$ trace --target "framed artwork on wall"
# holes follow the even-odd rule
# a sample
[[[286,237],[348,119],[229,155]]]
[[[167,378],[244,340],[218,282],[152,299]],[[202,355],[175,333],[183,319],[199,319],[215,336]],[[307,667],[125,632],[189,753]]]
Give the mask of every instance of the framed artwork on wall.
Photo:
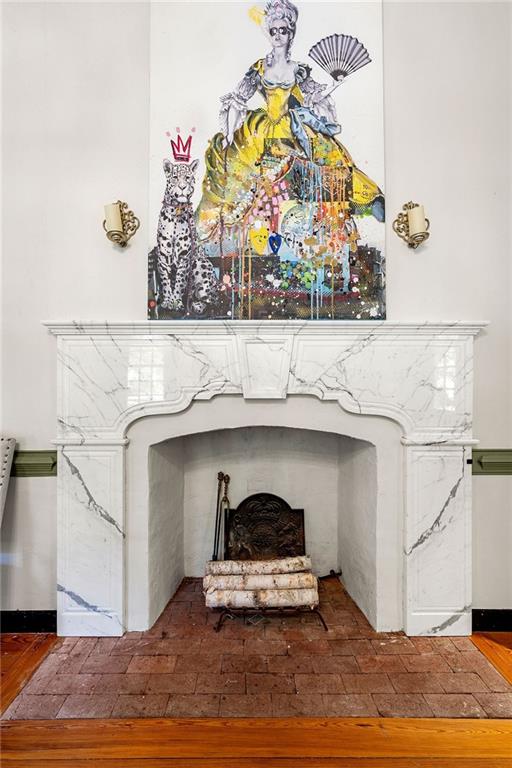
[[[384,191],[382,80],[382,23],[380,2],[297,2],[274,0],[258,6],[237,2],[187,2],[152,3],[150,209],[152,239],[148,259],[148,315],[150,319],[289,320],[356,320],[385,319]]]

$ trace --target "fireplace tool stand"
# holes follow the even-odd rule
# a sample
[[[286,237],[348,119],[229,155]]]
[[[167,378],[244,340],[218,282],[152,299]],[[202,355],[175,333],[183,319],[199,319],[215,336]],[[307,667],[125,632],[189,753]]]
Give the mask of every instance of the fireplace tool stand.
[[[216,510],[215,527],[214,544],[212,557],[212,561],[217,561],[218,559],[219,548],[221,537],[221,531],[226,511],[229,507],[228,488],[230,480],[230,476],[219,470],[217,477],[217,487]],[[221,497],[222,491],[222,485],[224,485],[224,493]]]

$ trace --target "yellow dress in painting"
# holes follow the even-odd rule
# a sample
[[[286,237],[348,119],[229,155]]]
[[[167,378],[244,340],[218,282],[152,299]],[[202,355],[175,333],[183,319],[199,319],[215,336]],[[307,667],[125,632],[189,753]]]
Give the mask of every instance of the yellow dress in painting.
[[[219,225],[229,228],[242,223],[253,202],[263,161],[281,163],[282,176],[286,173],[295,159],[320,169],[334,169],[343,180],[343,204],[350,210],[371,212],[371,206],[382,194],[377,184],[355,166],[349,153],[335,137],[339,130],[331,100],[323,95],[324,87],[311,79],[309,66],[298,64],[295,73],[295,81],[288,83],[270,83],[265,78],[265,60],[261,59],[254,64],[234,91],[222,98],[221,123],[224,130],[213,137],[205,154],[206,169],[202,189],[202,198],[196,213],[198,233],[201,240],[212,238],[217,232]],[[265,105],[259,109],[247,110],[246,102],[257,91],[264,97]],[[233,111],[238,115],[232,141],[228,145],[225,138],[229,131],[228,118]]]

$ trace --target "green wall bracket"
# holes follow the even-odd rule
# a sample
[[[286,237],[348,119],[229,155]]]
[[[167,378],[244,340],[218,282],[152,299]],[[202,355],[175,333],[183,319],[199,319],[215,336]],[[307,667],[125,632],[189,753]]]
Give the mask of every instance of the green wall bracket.
[[[483,449],[477,448],[472,450],[472,475],[512,475],[512,449]]]
[[[39,450],[25,451],[15,451],[11,471],[11,476],[18,477],[34,477],[57,476],[57,451],[49,450]]]

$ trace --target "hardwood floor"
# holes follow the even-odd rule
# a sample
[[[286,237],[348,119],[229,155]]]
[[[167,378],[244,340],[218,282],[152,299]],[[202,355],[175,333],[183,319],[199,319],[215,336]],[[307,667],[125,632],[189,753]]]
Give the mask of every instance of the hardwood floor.
[[[0,641],[1,649],[1,678],[0,701],[0,715],[4,712],[30,678],[41,662],[57,642],[57,637],[53,634],[3,634]]]
[[[463,768],[509,768],[511,761],[500,761],[492,759],[464,759],[463,765],[458,757],[453,760],[437,759],[409,759],[381,758],[371,759],[347,758],[303,759],[299,760],[275,759],[232,759],[224,760],[208,759],[204,760],[136,759],[127,761],[123,759],[119,760],[95,761],[93,766],[89,760],[67,761],[39,760],[30,763],[30,768],[94,768],[151,768]],[[20,768],[24,763],[10,760],[2,764],[8,768]]]
[[[512,684],[512,632],[481,632],[473,635],[471,639],[478,648],[505,678],[508,682]]]
[[[3,768],[81,768],[87,766],[114,768],[143,766],[149,768],[255,768],[275,766],[281,768],[371,768],[492,768],[510,768],[512,764],[512,722],[504,720],[333,718],[326,719],[306,718],[241,718],[237,719],[154,719],[30,721],[10,721],[3,723]]]
[[[88,760],[36,760],[29,762],[8,759],[1,764],[7,768],[66,768],[510,768],[511,760],[464,758],[462,762],[460,758],[447,759],[413,758],[371,758],[367,759],[351,758],[330,758],[274,759],[262,758],[240,759],[161,759],[129,758],[92,761]]]

